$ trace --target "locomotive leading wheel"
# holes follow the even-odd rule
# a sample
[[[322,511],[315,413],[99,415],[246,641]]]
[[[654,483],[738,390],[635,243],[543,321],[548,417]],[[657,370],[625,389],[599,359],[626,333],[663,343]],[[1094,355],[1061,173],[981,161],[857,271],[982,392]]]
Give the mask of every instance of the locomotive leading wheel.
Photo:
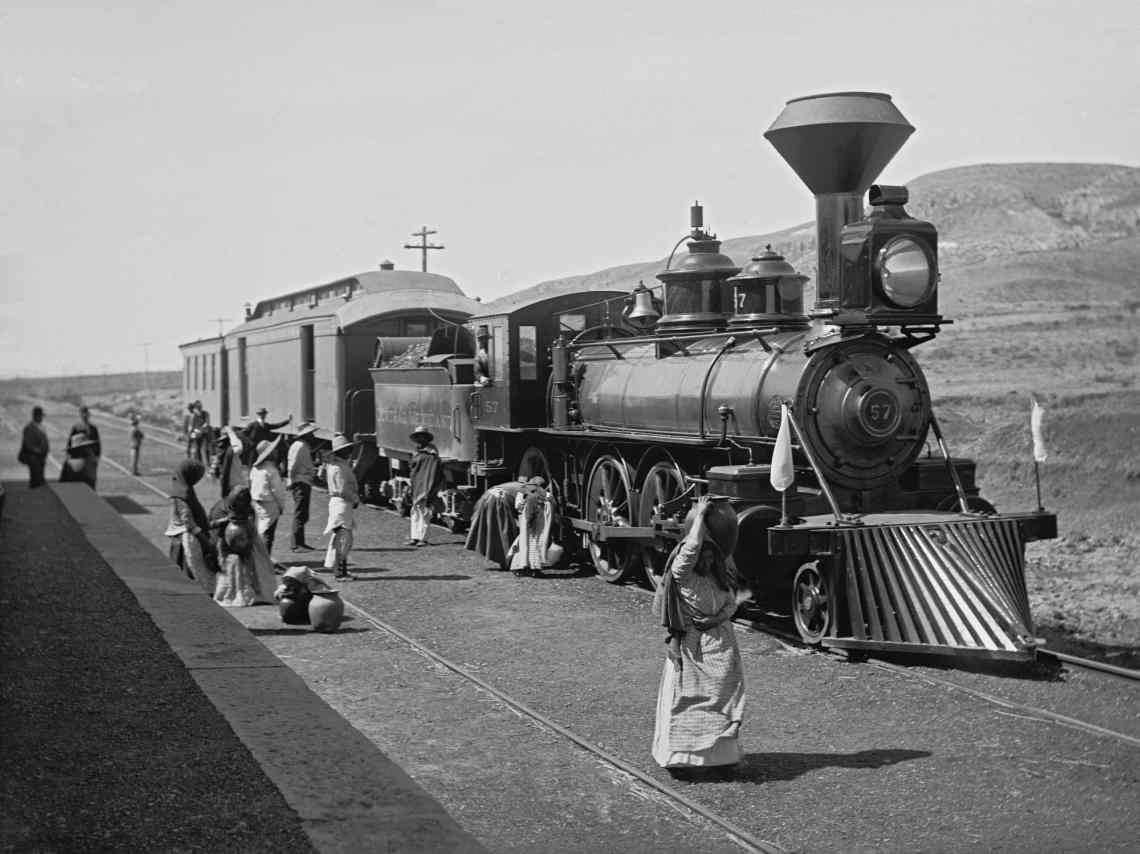
[[[685,491],[684,477],[679,467],[672,460],[655,463],[649,470],[641,487],[640,508],[638,519],[640,524],[649,525],[655,517],[659,516],[661,506],[675,499]],[[643,547],[642,552],[645,578],[652,589],[656,589],[660,582],[670,550],[654,545]]]
[[[585,515],[588,521],[610,526],[631,526],[634,522],[631,500],[632,489],[629,467],[620,457],[607,455],[598,459],[590,473],[586,492]],[[587,535],[587,546],[598,575],[608,583],[623,583],[634,577],[640,568],[640,548],[629,543],[599,542]]]
[[[793,616],[796,628],[805,644],[818,645],[830,628],[833,619],[834,609],[831,592],[824,576],[819,567],[819,560],[801,566],[795,576],[793,583]]]

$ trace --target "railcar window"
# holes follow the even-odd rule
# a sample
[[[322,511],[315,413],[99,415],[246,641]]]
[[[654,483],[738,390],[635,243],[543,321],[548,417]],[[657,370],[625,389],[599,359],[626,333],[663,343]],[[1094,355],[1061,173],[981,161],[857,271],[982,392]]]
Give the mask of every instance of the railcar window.
[[[427,337],[429,334],[428,325],[427,321],[410,320],[406,324],[406,335],[409,337]]]
[[[519,362],[520,380],[537,380],[537,327],[530,325],[519,325]]]
[[[564,314],[559,316],[559,327],[561,331],[580,332],[584,330],[586,326],[586,316],[583,314]]]
[[[491,363],[494,367],[493,372],[493,377],[509,381],[509,375],[507,368],[506,327],[495,325],[492,331],[492,344]]]

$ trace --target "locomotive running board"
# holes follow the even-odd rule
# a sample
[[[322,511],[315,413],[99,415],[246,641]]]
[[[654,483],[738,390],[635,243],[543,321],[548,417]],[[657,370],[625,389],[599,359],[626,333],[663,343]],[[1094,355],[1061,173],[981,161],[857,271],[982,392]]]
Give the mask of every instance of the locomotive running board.
[[[595,542],[618,541],[635,541],[650,543],[655,540],[657,533],[656,529],[652,527],[620,526],[606,525],[579,518],[570,518],[569,522],[574,529],[588,533]]]
[[[989,657],[1031,658],[1038,643],[1034,636],[1024,575],[1024,542],[1017,518],[950,519],[912,524],[880,525],[835,530],[842,574],[835,588],[846,608],[850,637],[824,637],[824,645],[895,652],[945,653],[950,655],[977,654]]]

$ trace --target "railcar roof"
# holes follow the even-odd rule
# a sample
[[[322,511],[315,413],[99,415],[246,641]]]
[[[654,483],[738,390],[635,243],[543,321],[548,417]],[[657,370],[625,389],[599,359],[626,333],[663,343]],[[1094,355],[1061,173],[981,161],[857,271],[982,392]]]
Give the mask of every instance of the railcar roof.
[[[199,347],[208,352],[220,348],[224,340],[224,336],[213,336],[215,337],[201,338],[178,345],[180,350],[185,350]]]
[[[467,297],[452,278],[436,274],[402,270],[367,272],[264,300],[257,304],[248,320],[228,331],[227,336],[279,325],[335,316],[341,328],[381,314],[427,308],[469,315],[481,307],[479,303]]]
[[[597,300],[589,300],[590,294],[597,294],[599,298],[606,294],[628,293],[634,285],[627,289],[614,282],[602,282],[591,284],[583,284],[580,277],[544,282],[509,295],[479,305],[478,311],[472,316],[472,321],[485,317],[511,314],[539,303],[558,298],[580,294],[584,296],[583,305]]]

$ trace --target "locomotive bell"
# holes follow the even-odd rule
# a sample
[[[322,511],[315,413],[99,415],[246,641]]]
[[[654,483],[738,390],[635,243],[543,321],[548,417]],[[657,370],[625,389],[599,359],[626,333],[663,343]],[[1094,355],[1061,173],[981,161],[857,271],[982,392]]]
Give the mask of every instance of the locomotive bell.
[[[639,282],[637,286],[632,293],[633,305],[627,316],[629,320],[640,322],[651,322],[657,320],[661,315],[655,306],[651,290],[646,287],[643,282]]]
[[[803,287],[808,278],[798,273],[794,267],[768,245],[763,253],[755,257],[735,276],[726,281],[734,287],[733,304],[735,312],[729,322],[729,328],[751,327],[758,325],[768,325],[786,328],[806,325],[809,319],[803,315]]]
[[[732,310],[726,298],[724,281],[741,271],[729,256],[720,253],[721,242],[698,227],[694,227],[687,245],[688,254],[682,257],[679,263],[656,275],[664,285],[664,312],[657,324],[658,332],[713,332],[724,327]]]

